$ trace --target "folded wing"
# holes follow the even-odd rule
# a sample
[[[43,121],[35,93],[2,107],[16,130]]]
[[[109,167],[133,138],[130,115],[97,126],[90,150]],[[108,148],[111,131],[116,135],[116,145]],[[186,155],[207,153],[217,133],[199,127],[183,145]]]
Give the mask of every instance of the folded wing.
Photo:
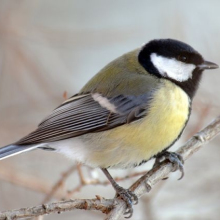
[[[109,98],[104,97],[97,93],[91,94],[76,95],[72,97],[57,108],[46,118],[41,122],[36,130],[14,144],[25,145],[57,141],[78,136],[81,135],[92,132],[97,132],[107,130],[127,123],[131,123],[141,118],[147,114],[148,106],[152,96],[152,94],[150,93],[137,96],[127,96],[121,95]]]

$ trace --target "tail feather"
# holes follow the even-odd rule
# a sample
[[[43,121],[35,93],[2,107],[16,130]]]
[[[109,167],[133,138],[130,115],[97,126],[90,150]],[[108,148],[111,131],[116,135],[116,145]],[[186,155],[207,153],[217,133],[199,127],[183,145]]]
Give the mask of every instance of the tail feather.
[[[16,155],[24,152],[29,151],[36,148],[38,146],[30,145],[10,145],[0,148],[0,160]]]

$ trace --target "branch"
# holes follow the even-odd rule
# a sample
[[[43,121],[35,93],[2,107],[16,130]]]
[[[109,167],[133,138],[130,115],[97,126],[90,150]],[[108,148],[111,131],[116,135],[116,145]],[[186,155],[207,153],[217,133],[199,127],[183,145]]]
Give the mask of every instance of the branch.
[[[51,190],[51,185],[47,183],[47,181],[41,179],[33,176],[31,177],[21,172],[20,172],[14,168],[7,165],[7,166],[2,165],[4,166],[0,167],[0,180],[6,181],[16,185],[19,186],[29,189],[38,193],[49,194]],[[62,198],[63,195],[59,192],[55,191],[53,195],[56,199],[58,199]]]
[[[76,168],[76,166],[74,165],[70,167],[67,171],[63,173],[61,177],[54,185],[46,196],[44,200],[43,199],[43,203],[45,203],[49,201],[57,192],[59,189],[60,188],[63,186],[64,182],[69,176]]]
[[[65,197],[64,198],[68,199],[72,198],[75,193],[80,191],[84,186],[91,185],[100,185],[104,186],[112,184],[107,180],[103,181],[101,181],[98,179],[94,179],[88,180],[83,178],[83,181],[81,178],[81,181],[74,189],[67,191],[67,193]],[[116,182],[120,182],[129,179],[139,176],[143,175],[147,172],[145,171],[140,171],[142,172],[138,172],[132,173],[123,177],[114,177],[114,179]]]
[[[97,210],[107,214],[106,220],[115,220],[119,219],[122,214],[125,213],[126,207],[125,203],[121,200],[117,198],[111,199],[105,199],[98,196],[96,199],[78,199],[52,203],[46,204],[41,205],[30,208],[26,208],[15,210],[0,212],[0,220],[13,219],[17,219],[21,218],[37,216],[56,212],[60,213],[61,212],[68,211],[76,209],[93,210]],[[186,160],[194,153],[200,149],[202,145],[203,145],[215,137],[220,133],[220,115],[211,123],[204,129],[199,132],[187,141],[185,145],[180,148],[177,152],[179,154]],[[154,168],[137,180],[129,189],[133,191],[139,197],[150,191],[152,187],[161,180],[167,177],[169,173],[173,171],[174,168],[171,162],[164,161],[161,165]]]
[[[53,203],[45,204],[29,208],[24,208],[16,210],[10,211],[1,212],[0,215],[0,220],[9,220],[23,218],[32,217],[36,217],[42,215],[54,213],[56,213],[60,214],[61,212],[70,211],[75,209],[92,210],[98,210],[104,213],[107,213],[112,209],[113,205],[113,199],[108,199],[98,198],[96,199],[79,199],[63,201]]]

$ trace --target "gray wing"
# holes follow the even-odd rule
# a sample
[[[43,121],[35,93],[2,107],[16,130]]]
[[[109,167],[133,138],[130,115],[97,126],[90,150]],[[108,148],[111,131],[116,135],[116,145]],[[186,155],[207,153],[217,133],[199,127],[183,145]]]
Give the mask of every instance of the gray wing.
[[[93,132],[97,132],[106,130],[111,129],[118,126],[135,121],[141,118],[147,114],[147,109],[152,96],[153,95],[149,93],[137,96],[127,96],[121,95],[114,97],[110,98],[106,98],[101,96],[101,101],[105,100],[105,105],[100,101],[95,100],[93,94],[77,95],[72,97],[57,108],[46,118],[40,123],[38,128],[33,132],[28,135],[17,142],[15,144],[23,145],[28,144],[35,144],[40,143],[57,141],[82,135],[88,133]],[[108,107],[110,106],[114,107],[114,110]]]

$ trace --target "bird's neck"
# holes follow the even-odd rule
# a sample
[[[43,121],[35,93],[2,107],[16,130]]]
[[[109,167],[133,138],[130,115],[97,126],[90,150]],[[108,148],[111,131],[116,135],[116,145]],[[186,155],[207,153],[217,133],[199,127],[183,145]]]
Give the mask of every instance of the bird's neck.
[[[193,73],[193,77],[187,80],[188,81],[180,82],[175,80],[169,79],[171,81],[177,85],[185,91],[190,98],[192,100],[198,88],[202,75],[202,71],[197,71]]]

